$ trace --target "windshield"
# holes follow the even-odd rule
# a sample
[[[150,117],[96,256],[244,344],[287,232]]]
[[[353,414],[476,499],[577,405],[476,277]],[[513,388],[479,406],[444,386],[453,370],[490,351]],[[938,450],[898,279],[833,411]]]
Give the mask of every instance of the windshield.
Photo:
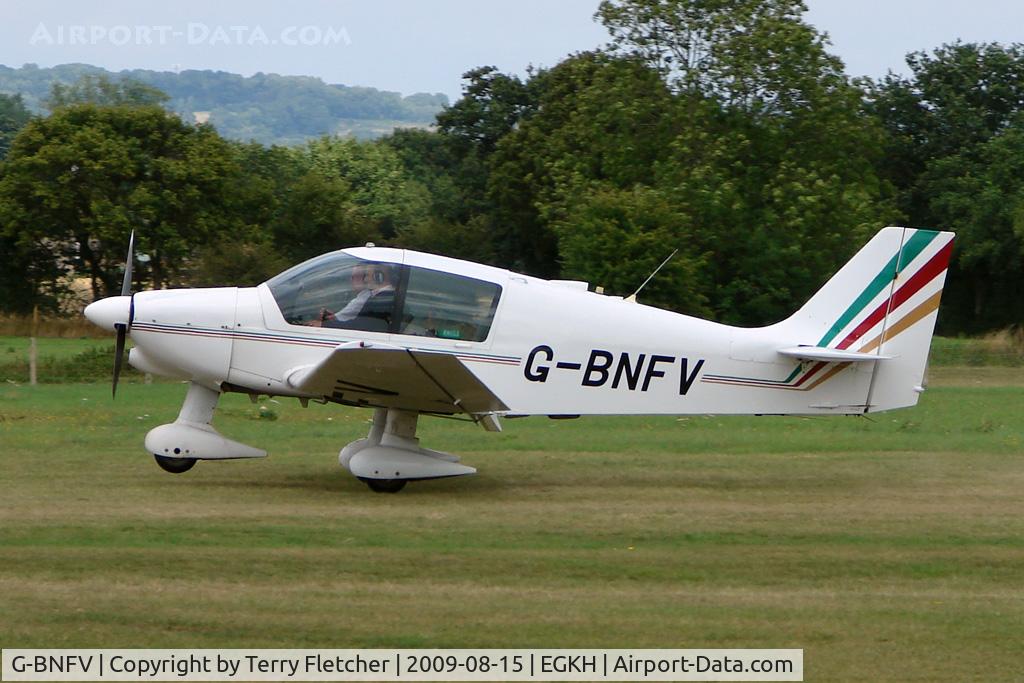
[[[400,266],[394,264],[366,261],[341,252],[335,252],[305,262],[275,277],[267,283],[288,324],[388,332],[394,319],[395,295]]]

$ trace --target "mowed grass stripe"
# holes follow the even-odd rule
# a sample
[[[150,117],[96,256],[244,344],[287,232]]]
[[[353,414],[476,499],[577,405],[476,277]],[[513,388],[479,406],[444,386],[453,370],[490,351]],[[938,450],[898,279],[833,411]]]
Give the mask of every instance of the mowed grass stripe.
[[[248,524],[243,527],[210,523],[115,525],[8,526],[0,530],[0,545],[11,547],[95,547],[150,548],[199,547],[275,549],[282,548],[385,548],[397,550],[432,551],[469,549],[510,551],[555,549],[561,551],[635,548],[638,543],[647,548],[665,548],[680,550],[712,544],[716,546],[829,547],[860,546],[933,549],[990,546],[1024,549],[1024,538],[1010,535],[988,535],[978,536],[920,533],[911,535],[831,533],[788,533],[784,530],[757,532],[718,531],[688,532],[665,530],[636,533],[627,536],[614,531],[598,536],[574,529],[570,534],[535,529],[523,534],[520,527],[504,528],[500,525],[488,525],[496,533],[491,538],[466,535],[452,538],[427,525],[408,525],[401,531],[353,535],[352,529],[336,525],[321,526]],[[460,530],[470,532],[484,531],[478,525],[463,525]]]

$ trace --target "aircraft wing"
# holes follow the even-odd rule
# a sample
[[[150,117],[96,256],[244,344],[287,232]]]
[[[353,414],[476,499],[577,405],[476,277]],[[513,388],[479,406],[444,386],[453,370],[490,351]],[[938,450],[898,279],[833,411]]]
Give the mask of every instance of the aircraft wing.
[[[454,354],[384,346],[369,346],[356,342],[338,346],[319,364],[297,367],[287,374],[286,382],[299,392],[345,403],[430,412],[476,414],[507,411],[508,407],[496,396]]]

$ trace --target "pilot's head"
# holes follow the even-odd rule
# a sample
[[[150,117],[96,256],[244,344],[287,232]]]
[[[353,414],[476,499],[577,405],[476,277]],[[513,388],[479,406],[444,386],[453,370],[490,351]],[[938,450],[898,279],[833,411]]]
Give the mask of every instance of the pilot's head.
[[[361,263],[353,266],[350,272],[351,286],[352,290],[356,292],[361,291],[367,287],[369,275],[367,266]]]

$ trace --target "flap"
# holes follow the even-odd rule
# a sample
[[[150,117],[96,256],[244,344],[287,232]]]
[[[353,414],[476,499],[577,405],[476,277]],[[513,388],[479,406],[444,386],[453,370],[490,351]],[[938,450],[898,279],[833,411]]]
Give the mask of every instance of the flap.
[[[836,362],[855,362],[874,361],[891,359],[893,357],[832,348],[811,346],[797,346],[780,349],[776,352],[782,355],[806,360]]]
[[[303,393],[345,403],[430,412],[451,413],[483,413],[507,411],[508,407],[497,397],[453,354],[385,346],[380,347],[351,343],[337,346],[326,359],[315,365],[302,366],[291,371],[285,379],[290,386]]]

